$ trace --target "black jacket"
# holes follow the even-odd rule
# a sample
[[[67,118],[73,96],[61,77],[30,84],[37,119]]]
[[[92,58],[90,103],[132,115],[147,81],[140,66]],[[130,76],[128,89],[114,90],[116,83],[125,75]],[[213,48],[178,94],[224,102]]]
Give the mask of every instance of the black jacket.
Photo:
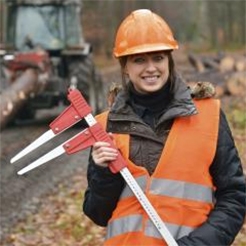
[[[187,236],[180,238],[177,242],[180,246],[221,245],[230,245],[242,226],[245,216],[246,198],[245,181],[240,160],[224,113],[221,111],[220,116],[218,141],[216,153],[212,164],[210,168],[210,172],[213,179],[214,184],[217,189],[215,193],[216,203],[206,222]],[[161,115],[155,129],[158,133],[150,140],[146,136],[153,136],[153,129],[139,117],[143,117],[141,109],[129,102],[129,97],[123,92],[118,96],[113,106],[109,115],[107,130],[111,132],[116,132],[127,133],[131,135],[131,144],[134,146],[141,143],[141,139],[145,137],[144,142],[147,147],[148,140],[154,142],[157,150],[159,144],[165,142],[167,136],[173,120],[177,117],[189,115],[197,113],[187,88],[182,82],[177,79],[174,86],[172,99]],[[97,224],[101,226],[106,226],[115,208],[120,195],[125,183],[120,174],[112,174],[109,169],[95,165],[90,156],[87,176],[88,180],[88,187],[85,193],[83,206],[83,210],[86,215]],[[133,153],[132,157],[137,164],[138,155]],[[158,129],[162,129],[161,134]],[[157,160],[152,159],[153,163]]]

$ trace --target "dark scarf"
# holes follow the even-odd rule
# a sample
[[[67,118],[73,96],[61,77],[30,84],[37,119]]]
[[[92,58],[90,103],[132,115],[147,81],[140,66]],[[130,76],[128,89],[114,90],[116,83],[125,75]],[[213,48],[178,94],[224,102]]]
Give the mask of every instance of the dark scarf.
[[[152,127],[154,127],[159,117],[167,107],[172,97],[171,86],[171,84],[169,80],[161,89],[155,92],[148,94],[142,94],[136,91],[132,83],[129,83],[129,94],[130,102],[129,102],[135,112],[139,117],[143,119],[144,122],[148,124]]]

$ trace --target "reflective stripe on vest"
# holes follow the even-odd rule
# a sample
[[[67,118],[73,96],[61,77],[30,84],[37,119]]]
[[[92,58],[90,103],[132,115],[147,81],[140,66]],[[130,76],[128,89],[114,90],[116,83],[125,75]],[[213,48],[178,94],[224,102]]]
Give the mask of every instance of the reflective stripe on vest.
[[[183,199],[183,198],[200,202],[205,202],[213,204],[214,198],[214,192],[212,188],[205,186],[197,184],[194,184],[182,181],[174,180],[161,179],[157,179],[153,178],[150,185],[149,192],[151,194],[166,196],[179,198]],[[123,190],[120,199],[123,199],[129,197],[134,197],[134,195],[130,188],[127,185]],[[141,176],[136,178],[135,178],[140,187],[144,190],[146,189],[147,183],[146,185],[147,177],[145,176]]]
[[[114,220],[108,224],[107,229],[106,239],[112,238],[123,234],[126,233],[141,232],[142,228],[143,216],[141,215],[132,215],[123,217]],[[169,223],[165,223],[165,224],[172,235],[177,239],[187,235],[194,230],[194,228],[185,226],[181,226]],[[162,239],[162,237],[159,233],[155,226],[153,224],[151,220],[147,220],[145,228],[144,233],[146,236],[151,237]]]
[[[126,198],[128,197],[135,196],[131,190],[128,185],[126,185],[121,194],[120,199]],[[146,188],[146,183],[147,177],[145,176],[139,176],[141,177],[136,177],[135,179],[138,184],[142,190],[145,190]]]
[[[142,229],[142,225],[143,219],[142,215],[129,215],[131,216],[122,217],[118,219],[116,219],[110,223],[109,223],[107,227],[107,231],[106,238],[110,238],[126,233],[136,232],[140,232]],[[126,225],[128,226],[123,226]]]
[[[169,231],[173,236],[174,238],[178,239],[186,235],[187,235],[195,229],[193,227],[183,226],[173,224],[169,223],[165,223],[165,224]],[[146,236],[157,238],[161,239],[161,236],[158,231],[153,224],[151,220],[148,220],[146,224],[145,232],[144,232]]]
[[[151,183],[150,192],[151,194],[166,196],[179,198],[184,199],[192,200],[200,202],[213,203],[214,199],[213,193],[214,195],[214,193],[212,188],[202,185],[175,180],[161,179],[152,179]]]

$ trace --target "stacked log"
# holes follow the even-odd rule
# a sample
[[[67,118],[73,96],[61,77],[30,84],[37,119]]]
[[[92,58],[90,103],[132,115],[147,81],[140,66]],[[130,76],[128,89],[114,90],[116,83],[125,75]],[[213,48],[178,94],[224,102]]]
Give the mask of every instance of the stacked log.
[[[18,111],[19,110],[20,110],[27,100],[29,98],[30,94],[36,92],[38,85],[38,74],[36,70],[34,69],[28,69],[19,77],[6,89],[1,92],[0,97],[0,126],[1,130],[12,120]]]
[[[188,84],[192,84],[195,81],[210,81],[214,85],[216,90],[216,94],[218,97],[222,96],[226,94],[236,96],[245,96],[246,90],[246,59],[245,55],[223,55],[219,54],[215,57],[209,56],[205,56],[194,54],[189,54],[188,59],[191,65],[195,68],[194,72],[186,77]]]
[[[226,85],[228,92],[233,95],[241,96],[245,96],[246,94],[246,73],[242,71],[243,72],[238,72],[234,73],[230,76],[227,78]]]

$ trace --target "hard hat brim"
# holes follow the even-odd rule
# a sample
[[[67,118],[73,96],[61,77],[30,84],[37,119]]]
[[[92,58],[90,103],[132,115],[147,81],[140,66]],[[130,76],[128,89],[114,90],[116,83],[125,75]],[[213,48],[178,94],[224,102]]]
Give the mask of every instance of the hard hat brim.
[[[179,48],[177,43],[175,43],[171,45],[156,44],[150,45],[151,44],[138,46],[137,47],[129,48],[125,50],[123,51],[125,52],[116,52],[116,50],[114,50],[114,55],[117,59],[119,57],[131,55],[145,53],[161,51],[172,50],[178,49]]]

